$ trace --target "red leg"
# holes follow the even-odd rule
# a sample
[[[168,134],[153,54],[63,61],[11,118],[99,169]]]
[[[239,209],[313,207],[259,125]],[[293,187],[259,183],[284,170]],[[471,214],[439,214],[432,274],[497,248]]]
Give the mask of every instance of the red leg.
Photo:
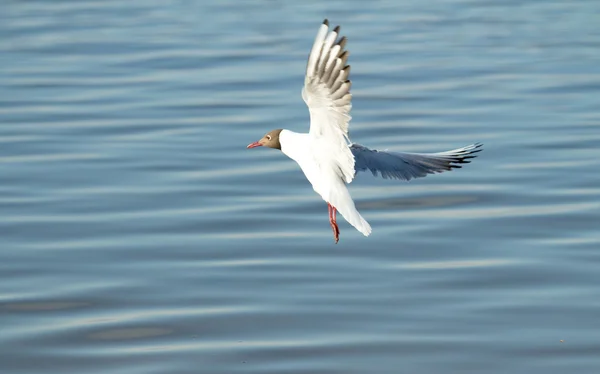
[[[339,228],[336,222],[336,215],[337,211],[335,207],[328,203],[328,207],[330,224],[332,228],[334,236],[335,243],[337,244],[339,240],[339,236],[340,232]]]

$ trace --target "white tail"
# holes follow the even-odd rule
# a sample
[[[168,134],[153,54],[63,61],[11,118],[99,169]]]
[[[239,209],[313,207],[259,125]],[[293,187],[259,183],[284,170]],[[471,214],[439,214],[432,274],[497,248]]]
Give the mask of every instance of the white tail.
[[[322,196],[326,201],[335,207],[344,218],[348,222],[360,232],[367,237],[372,231],[371,227],[369,224],[361,215],[357,210],[353,201],[345,184],[341,179],[337,178],[338,182],[330,190],[328,196]]]

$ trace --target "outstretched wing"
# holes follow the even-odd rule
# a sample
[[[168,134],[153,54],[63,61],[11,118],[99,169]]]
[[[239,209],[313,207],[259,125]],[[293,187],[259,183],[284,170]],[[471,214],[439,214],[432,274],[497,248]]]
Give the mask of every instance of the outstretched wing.
[[[349,53],[344,49],[346,42],[345,36],[338,39],[339,25],[330,32],[328,23],[326,19],[319,29],[309,56],[306,69],[305,82],[302,92],[302,96],[310,111],[310,135],[314,141],[315,149],[312,150],[319,163],[331,168],[348,183],[354,178],[354,158],[348,146],[348,124],[350,120],[351,100],[350,88],[351,83],[348,79],[350,68],[346,63]]]
[[[356,172],[370,170],[375,177],[379,174],[385,179],[396,179],[409,181],[414,178],[424,177],[428,174],[439,173],[457,168],[461,168],[461,164],[469,163],[472,158],[476,157],[475,153],[482,151],[482,144],[477,143],[465,147],[444,152],[428,154],[409,153],[373,150],[358,144],[352,144],[350,148],[355,158],[355,166]]]

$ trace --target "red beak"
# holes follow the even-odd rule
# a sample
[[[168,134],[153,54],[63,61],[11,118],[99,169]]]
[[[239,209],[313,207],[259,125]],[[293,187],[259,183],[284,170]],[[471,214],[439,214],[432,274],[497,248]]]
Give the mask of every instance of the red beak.
[[[248,149],[258,147],[263,145],[261,144],[257,141],[258,142],[254,142],[248,145],[247,148]]]

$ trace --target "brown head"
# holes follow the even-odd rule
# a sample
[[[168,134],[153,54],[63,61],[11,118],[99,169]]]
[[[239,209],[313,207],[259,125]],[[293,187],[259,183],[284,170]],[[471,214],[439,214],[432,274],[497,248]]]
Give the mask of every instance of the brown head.
[[[281,150],[281,146],[279,137],[282,129],[277,129],[269,132],[262,138],[258,141],[248,145],[247,148],[252,148],[262,146],[268,147]]]

